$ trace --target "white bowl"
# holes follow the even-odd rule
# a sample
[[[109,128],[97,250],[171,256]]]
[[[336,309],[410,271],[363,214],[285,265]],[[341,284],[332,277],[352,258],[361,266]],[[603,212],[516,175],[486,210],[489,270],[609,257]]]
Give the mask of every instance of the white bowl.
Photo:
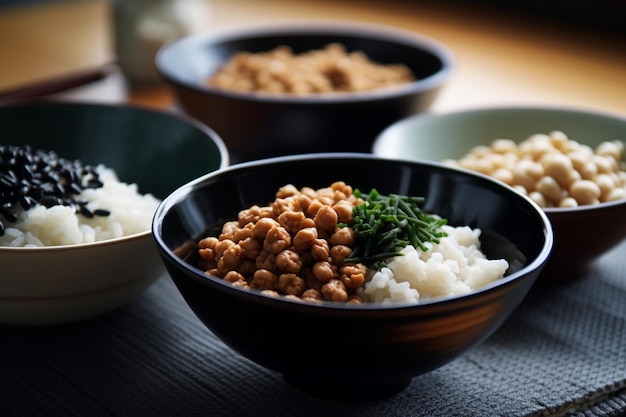
[[[161,199],[174,189],[199,175],[228,166],[228,151],[219,137],[208,127],[186,116],[122,105],[103,105],[80,103],[26,103],[0,106],[0,129],[3,145],[31,145],[34,149],[53,150],[61,157],[93,165],[101,163],[115,170],[121,182],[137,184],[140,194],[150,193]],[[110,311],[126,303],[162,276],[165,272],[148,227],[145,232],[100,242],[73,245],[42,247],[0,247],[0,323],[19,325],[52,325],[87,319]],[[0,220],[10,227],[10,223],[0,215]]]
[[[90,244],[35,248],[0,248],[0,264],[2,268],[2,277],[0,281],[0,323],[37,325],[63,323],[89,318],[114,309],[126,303],[163,275],[164,271],[155,254],[151,233],[146,232],[137,235]]]

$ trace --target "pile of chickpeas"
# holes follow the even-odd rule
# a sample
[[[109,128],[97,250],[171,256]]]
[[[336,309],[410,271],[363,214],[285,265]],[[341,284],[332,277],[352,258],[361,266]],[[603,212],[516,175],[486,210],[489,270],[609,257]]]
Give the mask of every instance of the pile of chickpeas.
[[[355,292],[365,284],[367,269],[365,265],[356,263],[344,263],[344,259],[350,255],[354,247],[355,235],[351,225],[354,221],[352,208],[364,201],[355,197],[351,186],[339,181],[325,188],[315,190],[306,186],[300,189],[292,185],[285,185],[277,191],[275,200],[266,206],[253,206],[238,213],[238,218],[223,225],[220,235],[203,238],[198,244],[199,266],[209,274],[220,277],[238,287],[246,289],[256,289],[267,295],[277,296],[313,302],[328,301],[359,303],[364,302]],[[340,228],[339,223],[349,225]]]
[[[270,51],[257,53],[243,52],[236,54],[214,74],[208,80],[209,85],[232,90],[249,92],[282,93],[301,95],[320,93],[351,92],[371,90],[404,84],[414,80],[413,74],[407,66],[400,64],[385,65],[370,60],[363,52],[357,51],[348,53],[344,45],[337,43],[330,43],[322,49],[295,54],[290,47],[282,45]]]
[[[445,162],[489,175],[514,187],[526,194],[542,207],[574,207],[618,200],[626,198],[626,176],[625,165],[622,159],[624,151],[624,143],[618,140],[601,142],[595,149],[568,138],[566,134],[560,131],[554,131],[548,134],[536,134],[519,143],[509,139],[497,139],[487,146],[477,146],[459,160],[449,160]]]

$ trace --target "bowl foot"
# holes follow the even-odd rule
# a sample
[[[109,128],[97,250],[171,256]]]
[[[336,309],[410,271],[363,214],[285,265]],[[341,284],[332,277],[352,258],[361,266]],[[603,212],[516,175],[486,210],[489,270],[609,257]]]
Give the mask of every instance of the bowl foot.
[[[392,382],[380,383],[369,381],[365,382],[356,380],[337,380],[331,375],[326,379],[314,378],[316,377],[308,378],[301,376],[291,376],[285,375],[284,379],[287,384],[294,389],[302,393],[315,397],[328,400],[339,401],[373,401],[387,398],[400,392],[406,388],[410,383],[411,379],[403,380]]]

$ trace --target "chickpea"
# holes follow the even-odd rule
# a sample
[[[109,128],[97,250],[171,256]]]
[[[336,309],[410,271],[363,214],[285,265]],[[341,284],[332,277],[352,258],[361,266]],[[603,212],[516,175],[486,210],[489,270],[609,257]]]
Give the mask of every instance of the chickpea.
[[[328,231],[333,231],[337,225],[338,217],[337,212],[328,205],[323,205],[317,212],[314,217],[314,221],[318,228]]]
[[[528,190],[524,187],[522,185],[516,184],[512,187],[516,190],[522,194],[527,195],[528,195]]]
[[[278,198],[274,200],[274,201],[271,205],[273,214],[272,218],[277,218],[278,216],[284,212],[288,212],[292,210],[291,203],[293,202],[289,199],[284,199]]]
[[[566,192],[554,178],[550,176],[544,176],[536,183],[535,189],[545,197],[549,201],[553,203],[557,203],[563,199],[565,191]]]
[[[608,195],[606,198],[606,201],[614,201],[626,198],[626,188],[614,188]]]
[[[323,239],[316,239],[314,243],[311,247],[310,253],[313,259],[320,261],[327,261],[330,255],[330,251],[329,246],[327,241]]]
[[[558,153],[558,152],[552,144],[549,138],[544,135],[537,135],[529,139],[533,146],[529,146],[525,153],[529,158],[535,161],[538,161],[547,154]]]
[[[491,173],[491,174],[494,178],[503,182],[509,185],[513,185],[514,183],[514,177],[513,173],[510,169],[504,168],[500,168]]]
[[[570,141],[566,134],[560,131],[553,131],[548,134],[550,142],[554,148],[559,150],[561,152],[565,152],[568,147]]]
[[[600,197],[599,197],[601,201],[608,201],[609,196],[614,189],[619,189],[615,183],[614,177],[609,174],[599,174],[596,178],[596,183],[599,187],[601,192]]]
[[[273,272],[268,270],[262,269],[258,269],[254,274],[252,279],[249,287],[262,290],[274,290],[278,280],[278,276]]]
[[[218,241],[215,245],[215,257],[216,259],[221,258],[226,250],[232,246],[236,243],[228,239]]]
[[[302,267],[302,262],[298,253],[291,250],[282,250],[276,257],[276,265],[279,270],[285,273],[295,274],[300,272]]]
[[[565,188],[570,184],[573,167],[572,161],[567,156],[560,153],[551,153],[542,158],[542,162],[545,173],[555,179],[560,186]]]
[[[585,165],[590,162],[590,156],[584,152],[580,151],[572,151],[565,154],[571,161],[574,169],[580,172],[585,171]]]
[[[223,263],[223,267],[229,270],[234,270],[238,268],[242,261],[244,257],[244,250],[241,246],[237,244],[233,244],[225,250],[222,256],[218,262],[218,268],[221,270],[220,263]]]
[[[220,240],[227,239],[229,239],[235,241],[234,237],[237,232],[239,229],[239,225],[238,221],[229,221],[231,222],[227,222],[223,225],[221,233],[219,237]]]
[[[343,200],[338,202],[332,206],[333,210],[337,213],[337,222],[349,224],[353,222],[353,205],[347,201]]]
[[[598,173],[609,173],[618,169],[618,165],[616,160],[611,157],[604,156],[600,155],[594,155],[592,158],[593,163],[596,165]]]
[[[480,145],[475,147],[470,151],[470,155],[480,158],[490,154],[492,149],[488,146]]]
[[[322,295],[320,291],[320,290],[309,288],[303,292],[301,296],[302,300],[311,301],[322,301],[323,299]]]
[[[203,260],[208,261],[214,261],[216,258],[216,253],[215,248],[219,240],[214,237],[208,237],[201,240],[198,245],[199,250],[198,251],[199,255]]]
[[[302,222],[300,226],[301,226],[301,229],[310,228],[317,228],[313,219],[308,217],[305,217]]]
[[[529,195],[530,198],[541,207],[548,207],[548,202],[542,193],[541,193],[537,191],[532,191]]]
[[[342,227],[344,228],[337,229],[330,237],[328,241],[332,245],[338,245],[353,246],[355,243],[356,236],[353,228],[349,227]]]
[[[509,164],[509,160],[506,158],[505,154],[496,153],[492,153],[492,154],[486,157],[487,158],[489,159],[491,163],[493,168],[492,171],[496,171],[503,168],[508,168]]]
[[[595,204],[599,203],[599,198],[601,194],[600,187],[595,182],[587,180],[580,180],[576,181],[570,186],[569,191],[570,196],[576,200],[579,205]]]
[[[305,213],[298,211],[286,211],[281,213],[278,217],[278,223],[291,233],[296,233],[301,227],[301,225],[305,217]]]
[[[353,195],[353,187],[347,184],[343,181],[337,181],[337,182],[332,183],[330,188],[334,190],[341,191],[346,197],[347,198]]]
[[[257,222],[260,217],[261,210],[259,206],[255,205],[248,209],[240,211],[238,215],[238,222],[240,227],[242,227],[249,223],[253,223]]]
[[[251,237],[246,238],[246,239],[239,241],[238,245],[243,249],[244,256],[249,259],[256,259],[260,254],[262,248],[261,244],[258,240]]]
[[[318,233],[316,227],[308,227],[301,229],[297,232],[292,240],[293,245],[295,250],[299,252],[307,250],[311,248],[316,242],[318,238]]]
[[[253,224],[249,223],[243,227],[237,229],[233,235],[231,239],[235,242],[239,242],[251,237],[252,237],[252,232]]]
[[[325,300],[334,301],[345,302],[348,298],[348,294],[344,285],[343,282],[337,279],[332,279],[322,286],[321,292]]]
[[[281,226],[274,226],[269,229],[265,237],[263,244],[263,248],[275,254],[279,253],[286,248],[291,245],[291,237],[287,230]]]
[[[277,287],[283,294],[300,296],[306,289],[306,285],[305,281],[294,273],[283,273],[278,277]]]
[[[308,216],[313,217],[315,216],[320,209],[320,208],[324,206],[320,201],[314,199],[308,207],[306,212]]]
[[[576,170],[580,175],[581,179],[593,180],[593,179],[597,177],[598,173],[598,166],[591,161],[586,161],[580,169],[576,169]]]
[[[234,283],[238,281],[244,281],[245,283],[245,278],[241,273],[234,271],[229,271],[223,278],[224,280],[229,282]]]
[[[336,245],[331,247],[330,252],[330,257],[335,265],[344,265],[344,260],[350,256],[352,252],[352,248],[350,246],[342,245]]]
[[[276,271],[276,264],[275,259],[276,255],[271,252],[264,250],[263,249],[257,258],[256,257],[255,263],[255,267],[259,270],[263,269],[272,271]]]
[[[265,239],[268,232],[271,228],[279,226],[278,222],[272,218],[261,218],[256,222],[252,228],[252,236],[257,239],[261,240]]]
[[[367,272],[367,268],[362,264],[348,264],[341,267],[339,271],[340,279],[343,283],[345,287],[352,290],[356,290],[364,285]]]
[[[294,198],[294,209],[301,211],[306,213],[311,203],[311,198],[304,194],[300,194]]]
[[[570,197],[566,197],[559,203],[559,207],[564,208],[569,208],[578,207],[578,203],[574,198]]]
[[[313,266],[312,270],[314,275],[316,279],[322,282],[328,282],[336,277],[336,271],[333,265],[326,261],[317,261]]]
[[[535,184],[537,180],[540,176],[536,175],[536,170],[534,162],[529,160],[523,160],[517,165],[513,171],[513,178],[515,184],[523,186],[525,190],[529,191],[533,191]]]
[[[462,161],[462,166],[481,173],[488,175],[492,172],[494,168],[493,163],[489,159],[485,158],[468,158]]]
[[[510,139],[496,139],[491,143],[491,148],[494,152],[498,154],[517,153],[518,151],[518,146],[516,142]]]
[[[287,184],[286,186],[280,187],[276,194],[276,197],[279,198],[283,199],[288,197],[295,196],[300,194],[300,191],[292,184]]]
[[[620,161],[624,152],[624,143],[620,141],[607,141],[603,142],[596,147],[595,153],[602,156],[608,156],[612,157],[616,161]]]

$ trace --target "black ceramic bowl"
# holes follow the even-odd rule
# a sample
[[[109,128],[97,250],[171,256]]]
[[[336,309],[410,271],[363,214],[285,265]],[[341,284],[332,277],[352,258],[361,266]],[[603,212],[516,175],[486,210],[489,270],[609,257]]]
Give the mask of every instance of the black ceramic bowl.
[[[364,154],[318,154],[281,157],[231,166],[219,173],[209,174],[182,187],[165,199],[158,209],[153,222],[153,234],[167,269],[188,304],[209,329],[236,351],[259,364],[282,373],[289,384],[308,393],[329,398],[350,399],[375,398],[401,390],[413,377],[444,365],[487,338],[503,323],[528,292],[549,256],[552,243],[552,231],[546,216],[534,203],[514,190],[486,177],[437,164],[384,159]],[[256,292],[238,289],[184,261],[174,252],[189,241],[196,241],[211,227],[236,217],[238,211],[254,204],[264,205],[273,200],[277,188],[291,182],[296,186],[325,187],[336,180],[342,180],[355,187],[365,190],[376,188],[382,193],[396,193],[426,197],[426,209],[448,218],[451,224],[480,227],[484,234],[483,249],[488,255],[513,259],[525,258],[523,267],[495,283],[469,295],[402,306],[367,304],[352,306],[340,303],[308,304],[269,297]]]
[[[180,186],[201,175],[227,166],[229,156],[221,139],[204,125],[188,117],[130,106],[78,103],[31,102],[22,104],[17,103],[0,106],[0,145],[9,146],[29,145],[34,149],[54,151],[62,158],[93,165],[102,164],[115,170],[121,182],[138,185],[138,192],[162,198]],[[23,325],[41,325],[58,324],[87,319],[107,312],[127,302],[165,274],[148,227],[145,231],[117,238],[95,242],[42,247],[0,246],[0,323]],[[1,177],[0,191],[5,195],[6,166],[4,153],[0,158]],[[7,230],[14,225],[3,216],[4,207],[0,207],[0,219]]]
[[[174,92],[182,108],[188,113],[212,127],[221,136],[236,159],[243,160],[298,153],[340,151],[369,152],[373,140],[380,131],[400,118],[423,111],[432,104],[441,88],[448,79],[453,66],[452,55],[446,47],[433,40],[418,34],[374,25],[349,22],[336,22],[296,21],[265,26],[236,28],[192,35],[163,46],[156,56],[156,68]],[[265,52],[281,45],[289,45],[296,54],[320,48],[332,42],[342,43],[350,51],[361,50],[372,60],[386,64],[404,63],[415,73],[417,81],[395,88],[375,90],[367,92],[301,96],[246,93],[224,90],[206,85],[206,80],[236,52]]]

